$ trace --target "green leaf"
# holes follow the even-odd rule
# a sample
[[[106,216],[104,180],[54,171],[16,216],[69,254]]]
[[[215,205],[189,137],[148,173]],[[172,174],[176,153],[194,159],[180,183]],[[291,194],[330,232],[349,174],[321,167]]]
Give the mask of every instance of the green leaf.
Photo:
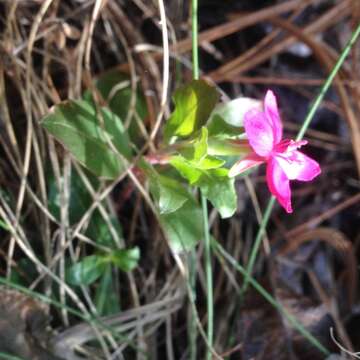
[[[222,218],[226,218],[231,217],[235,213],[237,206],[237,197],[236,192],[234,186],[234,178],[229,178],[227,174],[229,172],[225,169],[217,169],[206,172],[205,171],[198,182],[198,185],[203,193],[206,197],[219,212]]]
[[[159,175],[157,184],[159,193],[158,198],[158,205],[160,214],[164,214],[173,212],[180,208],[188,199],[188,193],[181,183],[175,180],[161,175]]]
[[[100,279],[99,284],[96,290],[95,298],[95,302],[96,308],[100,316],[105,316],[115,314],[120,311],[120,298],[118,293],[115,288],[111,265],[109,263],[105,269],[103,274]]]
[[[140,251],[138,247],[135,247],[131,249],[121,249],[113,251],[108,258],[108,262],[109,261],[118,267],[122,270],[126,272],[133,270],[138,264],[138,262],[140,258]]]
[[[214,169],[218,168],[225,164],[225,160],[223,160],[213,156],[206,156],[206,157],[196,164],[197,169],[205,170]]]
[[[219,95],[216,89],[203,80],[193,80],[193,81],[177,90],[174,95],[173,98],[175,105],[175,109],[165,126],[164,135],[166,141],[169,141],[173,136],[188,137],[201,128],[207,121],[211,112],[214,108],[219,98]]]
[[[77,172],[71,172],[70,186],[69,207],[69,218],[70,226],[78,222],[86,211],[90,206],[92,202],[92,198],[90,194],[84,185],[80,177]],[[48,195],[48,206],[51,213],[53,215],[60,220],[60,209],[61,205],[60,198],[60,194],[57,182],[55,178],[54,174],[49,172],[47,175]],[[92,174],[87,173],[88,180],[93,184],[97,180],[95,176],[88,176]],[[63,178],[61,178],[59,183],[63,183]],[[95,184],[95,189],[97,189],[97,184]]]
[[[106,178],[115,178],[125,169],[124,162],[116,151],[111,147],[108,140],[110,139],[117,151],[126,158],[130,158],[132,154],[129,139],[119,118],[109,110],[105,108],[101,108],[101,117],[98,116],[95,107],[86,101],[72,101],[70,100],[55,106],[49,114],[42,120],[42,126],[68,149],[77,160],[96,175]],[[104,129],[101,125],[100,117],[104,123]]]
[[[179,253],[193,249],[199,241],[203,239],[203,224],[202,211],[200,207],[194,199],[189,199],[182,207],[173,212],[165,214],[160,214],[160,221],[168,239],[169,239],[170,245],[172,249],[175,253]]]
[[[69,219],[70,225],[73,225],[79,221],[94,201],[77,172],[72,172],[71,175],[70,186],[69,209]],[[93,212],[86,231],[86,235],[97,242],[99,244],[110,247],[114,246],[114,240],[107,224],[98,209]],[[49,173],[47,176],[48,192],[48,206],[51,213],[58,219],[60,219],[60,195],[57,183],[53,174]],[[112,224],[121,239],[123,237],[123,233],[121,225],[119,221],[115,216],[110,218]],[[87,179],[93,186],[96,192],[99,188],[99,182],[95,176],[88,172],[86,172]],[[104,201],[102,203],[106,208],[106,202]]]
[[[129,110],[132,93],[131,85],[131,81],[128,75],[117,70],[113,70],[103,74],[96,80],[95,85],[97,89],[112,111],[122,119],[125,119]],[[136,110],[141,118],[146,117],[147,111],[144,97],[139,90],[136,95]],[[91,91],[87,90],[84,95],[84,99],[88,101],[92,101],[92,96]]]
[[[195,168],[193,164],[183,157],[179,155],[171,158],[170,164],[175,167],[184,178],[188,180],[190,184],[198,186],[207,198],[219,212],[222,218],[226,218],[232,216],[236,210],[237,204],[237,198],[234,186],[234,179],[228,177],[228,170],[223,168],[211,169],[205,169]]]
[[[82,258],[79,262],[71,266],[67,271],[66,277],[68,282],[73,285],[90,285],[95,281],[103,274],[106,267],[106,262],[102,256],[94,255],[90,255],[92,256],[87,256]]]
[[[95,85],[102,97],[107,103],[112,112],[116,114],[121,119],[125,121],[131,105],[133,91],[131,87],[131,82],[129,76],[117,70],[113,70],[103,74],[96,80]],[[137,89],[135,100],[135,110],[141,120],[145,119],[148,115],[146,101],[144,96],[141,91]],[[129,134],[132,141],[138,144],[142,139],[140,130],[134,117],[130,119]],[[90,91],[86,91],[84,97],[88,102],[92,101],[92,95]]]
[[[164,214],[173,212],[180,208],[187,201],[189,197],[189,193],[180,182],[172,178],[167,176],[161,175],[155,171],[153,167],[147,164],[142,164],[141,166],[149,178],[150,182],[150,190],[152,194],[156,201],[157,207],[160,214]]]
[[[197,141],[195,142],[194,147],[193,160],[197,162],[201,161],[207,154],[207,145],[208,135],[208,131],[204,126],[203,128],[202,126],[200,135]]]
[[[159,174],[149,164],[142,164],[142,167],[148,177],[150,185],[150,191],[155,201],[159,212],[157,215],[166,236],[173,251],[177,253],[190,250],[195,247],[198,242],[203,238],[203,224],[202,211],[194,197],[179,181]],[[169,199],[167,202],[163,199]],[[161,204],[168,204],[165,206]]]
[[[225,162],[224,160],[215,157],[208,154],[209,150],[208,145],[208,130],[203,126],[198,137],[189,143],[180,150],[180,155],[175,155],[170,158],[170,163],[174,162],[172,165],[176,167],[176,164],[179,164],[177,168],[187,167],[182,170],[188,173],[185,177],[190,178],[190,183],[194,182],[198,178],[198,174],[200,174],[193,169],[213,169],[221,167]],[[178,159],[177,157],[181,157]]]
[[[208,146],[207,141],[208,143],[208,132],[207,128],[203,127],[202,126],[199,136],[192,141],[181,149],[180,152],[186,159],[195,163],[200,162],[207,154]]]
[[[220,168],[225,162],[224,160],[211,156],[206,156],[205,158],[198,162],[189,161],[184,157],[180,155],[175,155],[170,158],[169,163],[178,170],[178,171],[184,178],[188,180],[190,184],[195,184],[203,174],[202,170],[207,170]]]
[[[198,181],[202,174],[201,170],[197,169],[194,164],[193,164],[187,160],[187,159],[180,155],[174,155],[176,156],[172,156],[169,162],[172,166],[176,168],[181,175],[182,176],[192,185],[196,183]]]

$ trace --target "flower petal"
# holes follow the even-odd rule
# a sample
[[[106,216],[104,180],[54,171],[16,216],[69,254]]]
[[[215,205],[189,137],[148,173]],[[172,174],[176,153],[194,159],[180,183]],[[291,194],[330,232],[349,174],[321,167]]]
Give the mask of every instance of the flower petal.
[[[268,90],[265,96],[264,103],[264,110],[270,124],[271,124],[273,133],[274,141],[275,145],[281,141],[282,137],[282,125],[280,117],[278,110],[277,101],[274,93],[270,90]]]
[[[244,125],[247,137],[251,146],[256,153],[260,156],[269,156],[274,146],[274,138],[273,129],[266,116],[265,113],[260,111],[256,109],[252,109],[245,114],[244,119]]]
[[[255,166],[259,165],[265,161],[264,158],[263,158],[259,156],[255,153],[251,153],[239,161],[238,161],[233,165],[229,171],[228,176],[230,177],[234,177],[238,175]]]
[[[271,157],[268,162],[266,176],[268,186],[270,191],[276,198],[281,205],[288,213],[292,213],[291,198],[291,192],[290,187],[289,180],[282,168],[278,163],[276,158]]]
[[[290,180],[311,181],[322,172],[319,165],[316,161],[299,151],[295,150],[288,155],[284,154],[275,155],[277,161],[287,176]]]

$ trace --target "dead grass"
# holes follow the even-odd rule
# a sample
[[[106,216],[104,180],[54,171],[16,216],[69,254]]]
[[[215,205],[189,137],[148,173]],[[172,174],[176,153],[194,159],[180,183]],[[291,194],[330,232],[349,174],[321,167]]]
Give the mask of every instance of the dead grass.
[[[100,102],[104,102],[94,88],[94,79],[115,68],[127,71],[132,95],[124,124],[139,121],[143,151],[158,149],[162,125],[170,113],[170,94],[179,83],[191,77],[189,66],[191,43],[189,29],[189,2],[166,1],[167,33],[158,21],[165,21],[156,1],[128,0],[126,5],[117,0],[28,0],[30,1],[1,1],[0,79],[0,217],[9,229],[0,230],[1,276],[9,279],[24,259],[31,263],[36,275],[24,274],[25,280],[31,278],[28,289],[58,300],[60,304],[51,306],[52,326],[58,331],[46,345],[55,355],[71,359],[111,359],[188,359],[186,327],[189,310],[185,280],[185,260],[172,255],[152,212],[153,205],[146,186],[138,175],[129,170],[110,183],[104,181],[96,188],[81,167],[39,127],[39,122],[52,106],[67,98],[79,98],[86,89],[91,89]],[[329,346],[333,346],[326,324],[321,326],[328,313],[338,333],[340,342],[349,350],[359,347],[345,326],[358,305],[357,257],[356,250],[359,238],[360,96],[359,46],[357,45],[333,84],[333,94],[323,106],[341,122],[338,127],[347,131],[333,131],[331,127],[310,130],[308,134],[326,171],[315,185],[302,188],[295,217],[285,218],[281,212],[276,212],[255,272],[259,279],[298,319],[309,318],[307,326]],[[358,0],[289,0],[249,12],[228,10],[225,21],[202,31],[199,36],[204,59],[219,55],[223,62],[202,73],[232,97],[245,93],[256,96],[263,92],[261,85],[281,87],[283,93],[289,90],[306,99],[313,99],[316,89],[331,70],[352,28],[359,22],[360,8]],[[242,281],[232,268],[215,260],[215,351],[224,358],[230,354],[236,359],[251,359],[251,346],[256,343],[256,359],[314,359],[322,357],[310,349],[254,292],[250,292],[245,305],[241,307],[236,295]],[[65,280],[66,267],[98,249],[111,251],[86,232],[95,210],[99,212],[118,249],[136,244],[142,247],[142,257],[139,268],[126,275],[114,273],[115,287],[122,299],[122,312],[100,319],[96,308],[93,287],[72,288]],[[237,215],[225,223],[213,212],[210,219],[213,233],[238,261],[246,261],[267,194],[262,188],[260,176],[239,183],[239,209]],[[316,75],[294,73],[281,67],[281,54],[301,41],[311,51]],[[92,203],[75,224],[70,223],[71,177],[77,174],[92,197]],[[206,323],[204,300],[205,286],[201,244],[197,250],[198,280],[198,310],[202,326]],[[247,28],[266,23],[272,28],[260,41],[249,44],[241,35]],[[49,207],[49,172],[54,175],[60,210],[58,219]],[[148,116],[143,123],[136,112],[137,89],[145,95]],[[289,133],[295,130],[293,111],[283,111]],[[124,227],[124,237],[119,233],[111,221],[116,216]],[[304,16],[301,25],[294,21],[312,6],[312,16]],[[197,341],[200,360],[204,350],[204,342],[199,334]],[[335,32],[339,41],[335,47],[327,38]],[[284,265],[296,277],[284,279]],[[82,323],[68,308],[78,311],[83,318]],[[346,254],[341,265],[337,260],[339,253]],[[308,259],[321,257],[321,266]],[[239,40],[239,49],[231,44],[234,39]],[[322,316],[311,318],[311,314],[317,311]],[[278,253],[273,251],[285,240]],[[176,66],[180,66],[180,74],[176,75]],[[254,334],[261,328],[259,338]]]

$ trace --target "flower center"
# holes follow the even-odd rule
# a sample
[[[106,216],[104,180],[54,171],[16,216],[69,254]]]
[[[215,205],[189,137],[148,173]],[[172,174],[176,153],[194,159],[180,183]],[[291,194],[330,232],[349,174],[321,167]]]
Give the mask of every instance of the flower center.
[[[307,144],[306,140],[295,141],[291,139],[285,139],[283,140],[277,144],[275,146],[272,152],[273,155],[286,154],[290,155],[291,157],[292,152],[296,150],[302,146]]]

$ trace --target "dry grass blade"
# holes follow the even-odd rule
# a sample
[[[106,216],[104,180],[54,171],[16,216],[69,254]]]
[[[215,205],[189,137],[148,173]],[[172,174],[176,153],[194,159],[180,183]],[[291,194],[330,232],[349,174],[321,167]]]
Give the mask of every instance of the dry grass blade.
[[[111,328],[115,332],[121,334],[120,338],[122,343],[131,342],[134,335],[131,330],[136,330],[138,326],[145,326],[149,329],[150,325],[157,322],[164,322],[169,315],[179,310],[182,304],[183,298],[182,294],[176,294],[172,296],[165,295],[163,300],[158,301],[114,315],[104,318],[99,319],[100,323],[104,324],[107,328]],[[60,356],[66,354],[67,359],[73,358],[75,349],[94,339],[95,337],[94,330],[87,324],[79,324],[55,336],[52,340],[52,345],[54,352]],[[146,336],[150,335],[148,330]]]

